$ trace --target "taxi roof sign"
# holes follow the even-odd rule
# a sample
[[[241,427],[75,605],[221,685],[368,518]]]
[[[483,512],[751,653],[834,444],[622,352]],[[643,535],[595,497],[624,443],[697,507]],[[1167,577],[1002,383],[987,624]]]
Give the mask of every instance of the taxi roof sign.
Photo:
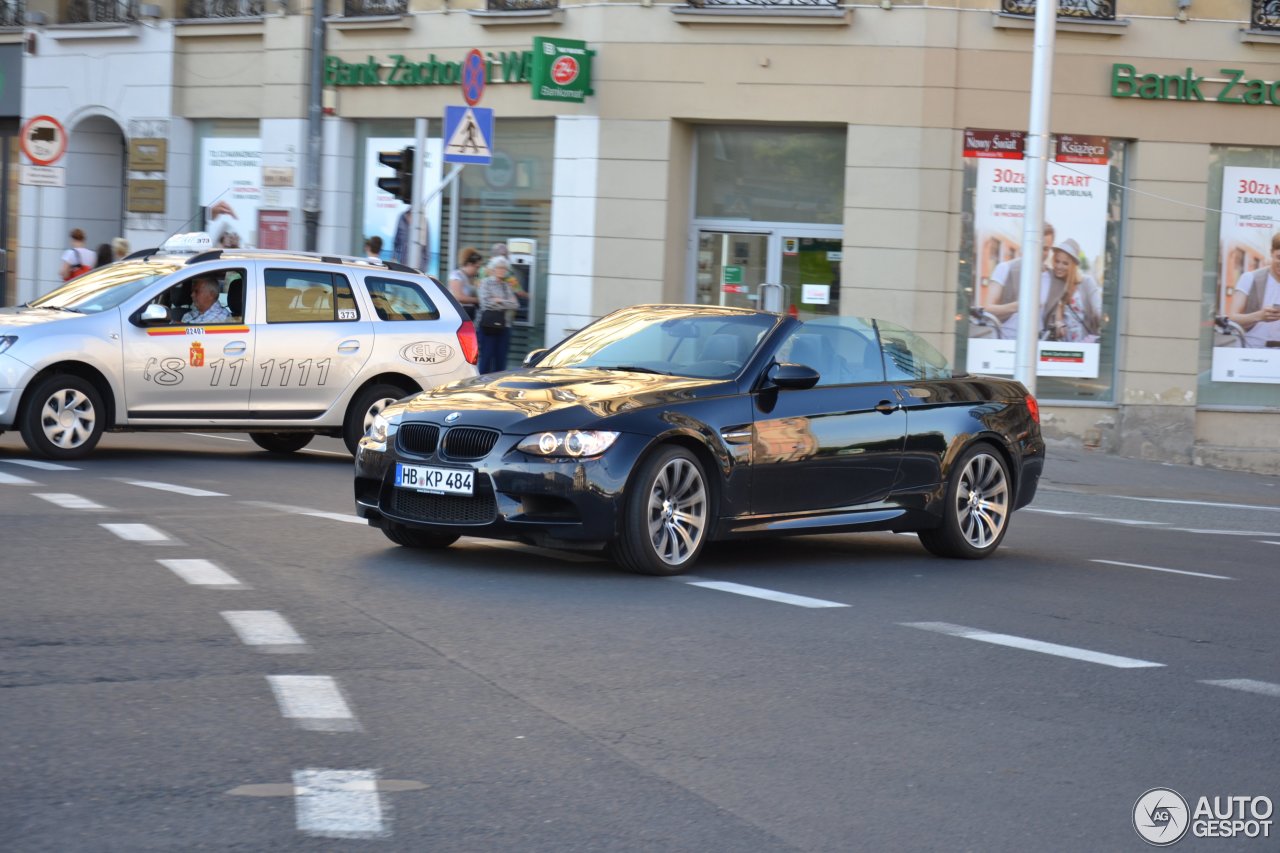
[[[189,232],[181,234],[176,234],[167,239],[160,247],[160,251],[166,254],[196,254],[214,249],[212,237],[206,232]]]

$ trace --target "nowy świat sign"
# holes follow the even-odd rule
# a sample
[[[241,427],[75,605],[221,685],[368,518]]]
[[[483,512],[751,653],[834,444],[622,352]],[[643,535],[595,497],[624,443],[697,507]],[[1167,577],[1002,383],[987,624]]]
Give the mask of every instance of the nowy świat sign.
[[[1268,81],[1260,79],[1248,79],[1244,69],[1219,69],[1220,78],[1197,75],[1195,69],[1189,67],[1179,74],[1140,73],[1133,65],[1117,63],[1112,65],[1111,80],[1111,96],[1119,98],[1137,98],[1145,100],[1170,100],[1280,106],[1280,81]]]

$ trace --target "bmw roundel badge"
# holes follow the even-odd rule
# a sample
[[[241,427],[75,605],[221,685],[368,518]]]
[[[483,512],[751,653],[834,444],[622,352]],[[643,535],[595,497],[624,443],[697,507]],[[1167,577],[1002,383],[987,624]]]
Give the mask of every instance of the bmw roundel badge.
[[[444,419],[445,423],[452,423],[457,420],[460,416],[460,412],[455,411],[448,414]]]

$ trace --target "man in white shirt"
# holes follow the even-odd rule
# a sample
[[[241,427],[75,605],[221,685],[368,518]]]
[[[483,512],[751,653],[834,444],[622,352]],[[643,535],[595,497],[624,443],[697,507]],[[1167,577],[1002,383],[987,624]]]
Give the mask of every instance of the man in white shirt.
[[[1022,257],[1002,262],[996,266],[980,290],[985,296],[978,304],[1001,321],[1001,336],[1008,340],[1016,339],[1019,320],[1018,292],[1020,284]],[[1052,274],[1049,266],[1056,231],[1050,223],[1044,222],[1040,284],[1040,303],[1042,311],[1049,296]],[[1037,338],[1043,324],[1037,323]]]
[[[184,315],[182,319],[183,323],[200,325],[226,323],[230,322],[231,315],[229,309],[218,300],[221,290],[219,284],[211,278],[203,277],[194,281],[192,291],[193,306]]]
[[[1246,331],[1245,347],[1267,347],[1280,346],[1280,232],[1276,232],[1271,239],[1271,260],[1269,266],[1246,272],[1240,276],[1230,297],[1228,316]]]

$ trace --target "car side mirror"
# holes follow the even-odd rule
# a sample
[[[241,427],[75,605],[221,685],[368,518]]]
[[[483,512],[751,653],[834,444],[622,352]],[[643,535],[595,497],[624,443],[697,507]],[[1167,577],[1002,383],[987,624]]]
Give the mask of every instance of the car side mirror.
[[[774,386],[786,390],[803,390],[813,388],[820,379],[820,374],[810,366],[791,363],[776,363],[768,371],[767,378]]]
[[[531,351],[527,354],[522,362],[522,367],[532,367],[537,365],[550,350],[547,348],[540,348]]]
[[[165,306],[155,303],[146,306],[141,313],[140,318],[140,322],[145,325],[169,322],[169,314],[168,310]]]

